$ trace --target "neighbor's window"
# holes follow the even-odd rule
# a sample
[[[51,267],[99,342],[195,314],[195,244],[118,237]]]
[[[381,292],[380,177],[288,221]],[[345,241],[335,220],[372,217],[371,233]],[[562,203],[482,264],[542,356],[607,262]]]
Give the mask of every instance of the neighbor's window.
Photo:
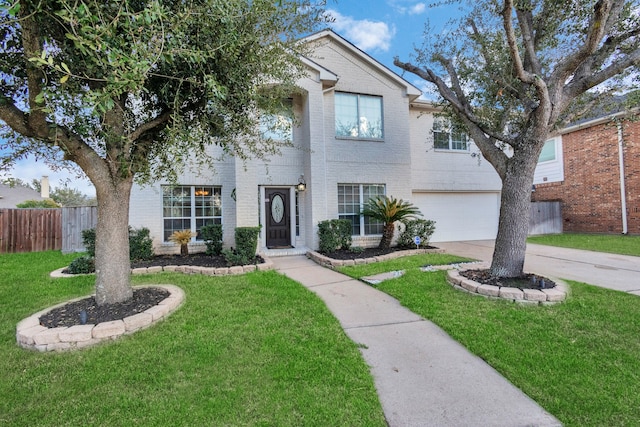
[[[468,151],[468,138],[466,133],[452,125],[448,120],[440,117],[436,117],[433,126],[434,148],[440,150],[447,150]]]
[[[338,204],[339,218],[350,220],[352,224],[352,236],[377,235],[383,233],[383,223],[363,216],[360,213],[363,209],[366,202],[371,198],[385,195],[385,185],[381,184],[338,184]]]
[[[539,157],[538,162],[539,163],[556,160],[556,143],[555,139],[551,139],[546,141],[541,152]]]
[[[283,109],[281,113],[268,115],[267,114],[260,116],[260,130],[261,134],[264,139],[270,139],[276,141],[292,141],[293,116],[292,109],[292,99],[283,100]]]
[[[169,237],[175,231],[188,229],[197,234],[194,240],[202,240],[200,230],[203,225],[222,224],[222,208],[221,187],[215,186],[162,186],[163,198],[163,235],[164,241],[169,241]]]
[[[335,124],[336,136],[341,137],[349,137],[367,139],[383,139],[383,131],[382,97],[347,93],[335,92]]]

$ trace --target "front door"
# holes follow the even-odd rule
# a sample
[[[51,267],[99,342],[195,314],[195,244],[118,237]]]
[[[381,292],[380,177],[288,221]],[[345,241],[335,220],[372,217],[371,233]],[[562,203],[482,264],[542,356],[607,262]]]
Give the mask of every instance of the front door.
[[[265,195],[266,231],[266,247],[271,248],[291,247],[290,207],[289,188],[265,188]]]

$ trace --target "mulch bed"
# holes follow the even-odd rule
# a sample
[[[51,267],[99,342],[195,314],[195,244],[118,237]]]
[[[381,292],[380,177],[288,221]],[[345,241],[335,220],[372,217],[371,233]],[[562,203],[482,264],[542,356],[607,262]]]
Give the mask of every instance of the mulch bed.
[[[214,256],[203,253],[195,253],[187,256],[175,255],[158,255],[149,260],[138,261],[132,262],[131,267],[136,268],[152,267],[154,266],[185,265],[205,267],[221,268],[230,266],[229,264],[223,256]],[[264,263],[264,259],[260,256],[256,256],[252,263],[259,264]]]
[[[67,327],[84,324],[95,324],[123,319],[130,316],[143,312],[150,308],[155,306],[170,295],[168,291],[162,288],[149,287],[149,288],[133,289],[133,298],[125,302],[98,306],[94,297],[90,297],[74,302],[69,303],[61,307],[52,310],[40,317],[40,324],[48,328]]]
[[[489,269],[483,270],[468,270],[460,271],[460,275],[476,282],[483,284],[501,287],[510,287],[522,289],[538,289],[536,290],[553,288],[557,285],[551,280],[544,277],[532,274],[526,274],[523,276],[515,278],[506,278],[491,276]]]

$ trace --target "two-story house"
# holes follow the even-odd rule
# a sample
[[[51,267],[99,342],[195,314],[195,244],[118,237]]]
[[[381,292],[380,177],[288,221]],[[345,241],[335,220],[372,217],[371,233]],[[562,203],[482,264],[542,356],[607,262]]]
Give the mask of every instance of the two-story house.
[[[499,210],[500,179],[487,161],[480,161],[479,152],[466,136],[448,128],[446,123],[434,117],[437,110],[433,105],[420,99],[420,90],[332,31],[325,30],[304,38],[302,42],[311,44],[313,55],[302,59],[309,73],[298,82],[299,90],[290,98],[297,121],[291,135],[294,147],[284,149],[266,162],[257,160],[243,161],[229,156],[211,169],[181,175],[178,186],[163,182],[144,187],[135,186],[132,192],[130,222],[132,226],[149,228],[158,253],[176,251],[167,239],[175,230],[190,229],[195,232],[205,223],[223,224],[225,245],[233,245],[235,227],[261,225],[259,251],[281,248],[314,249],[318,247],[318,222],[329,219],[342,218],[351,220],[354,246],[376,246],[382,233],[381,224],[359,215],[365,202],[375,195],[388,195],[410,201],[420,208],[425,218],[437,221],[433,241],[490,239],[496,236]],[[195,237],[192,245],[199,244]]]

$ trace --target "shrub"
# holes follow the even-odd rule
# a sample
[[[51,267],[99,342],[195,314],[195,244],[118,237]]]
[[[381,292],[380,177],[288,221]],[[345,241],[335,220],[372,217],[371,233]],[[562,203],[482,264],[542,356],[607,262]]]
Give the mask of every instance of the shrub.
[[[52,199],[44,199],[40,200],[28,200],[18,204],[16,204],[16,208],[58,208],[61,206]]]
[[[150,231],[148,228],[144,227],[137,229],[129,227],[129,238],[130,260],[140,260],[149,259],[154,256],[153,245],[152,239],[150,237]],[[95,257],[95,241],[96,237],[95,228],[82,230],[82,238],[88,257]]]
[[[419,236],[421,240],[420,247],[424,248],[428,247],[430,239],[435,230],[435,221],[423,219],[405,220],[401,225],[398,226],[400,231],[404,226],[404,230],[400,234],[398,240],[398,246],[407,247],[415,247],[414,237]]]
[[[338,249],[343,249],[348,250],[351,246],[352,242],[351,229],[352,229],[350,221],[345,219],[334,219],[319,222],[318,227],[319,241],[319,250],[323,253],[331,253]]]
[[[85,247],[87,253],[89,257],[95,257],[95,241],[96,237],[95,228],[87,229],[82,231],[82,240]]]
[[[235,230],[235,237],[236,249],[224,250],[222,252],[228,264],[233,265],[246,265],[255,263],[255,260],[257,248],[257,243],[260,230],[260,227],[237,227]]]
[[[95,272],[95,265],[94,258],[89,256],[84,256],[76,258],[72,261],[68,267],[66,272],[69,274],[86,274]]]
[[[188,244],[193,236],[191,230],[184,229],[186,230],[177,230],[173,232],[169,238],[169,240],[180,245],[180,252],[182,256],[189,256]]]
[[[223,233],[222,224],[214,224],[212,225],[208,225],[201,227],[200,232],[203,239],[207,247],[206,252],[207,255],[217,256],[222,253],[223,241],[222,243]]]
[[[144,227],[137,229],[129,227],[129,237],[130,259],[131,261],[151,259],[154,255],[153,246],[153,242],[150,236],[150,231],[148,228]]]

